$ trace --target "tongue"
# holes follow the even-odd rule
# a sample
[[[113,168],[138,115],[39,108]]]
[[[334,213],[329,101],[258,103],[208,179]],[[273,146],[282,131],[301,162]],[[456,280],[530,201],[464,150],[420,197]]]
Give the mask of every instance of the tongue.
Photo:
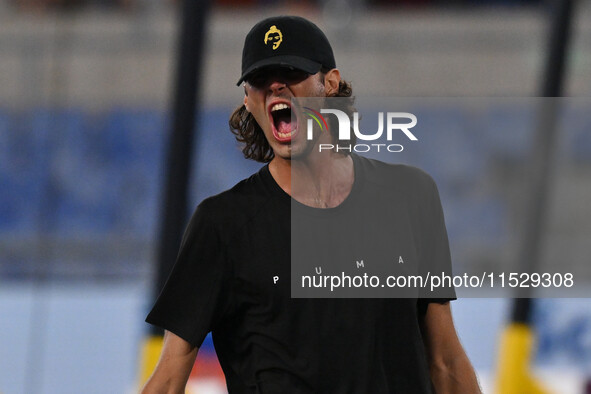
[[[286,134],[290,133],[292,130],[291,123],[291,119],[287,118],[288,119],[280,119],[277,124],[276,127],[278,131],[278,132]]]

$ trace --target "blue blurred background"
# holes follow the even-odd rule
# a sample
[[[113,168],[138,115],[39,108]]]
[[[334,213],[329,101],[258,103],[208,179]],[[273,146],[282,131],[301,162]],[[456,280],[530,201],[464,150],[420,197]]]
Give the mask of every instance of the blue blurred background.
[[[169,131],[169,116],[179,5],[173,1],[139,0],[6,0],[0,4],[0,392],[4,394],[39,393],[127,393],[136,390],[140,342],[147,329],[143,319],[151,304],[165,149]],[[258,170],[261,164],[245,161],[227,125],[228,115],[242,101],[243,91],[237,86],[244,35],[262,17],[277,14],[298,14],[314,20],[326,31],[335,51],[338,66],[359,97],[498,96],[468,110],[424,104],[417,115],[427,131],[420,139],[429,142],[394,159],[420,166],[432,174],[440,188],[455,264],[462,269],[514,264],[517,254],[524,189],[523,168],[531,141],[534,120],[514,102],[499,97],[535,97],[540,80],[547,22],[542,1],[511,0],[405,1],[224,1],[215,2],[209,23],[200,106],[202,111],[196,125],[199,132],[191,183],[191,206]],[[567,95],[574,97],[561,121],[562,131],[551,200],[550,221],[543,256],[544,265],[589,263],[591,231],[591,100],[591,7],[585,2],[577,10],[566,88]],[[535,310],[539,342],[536,364],[540,376],[559,393],[582,393],[585,380],[591,375],[591,310],[589,301],[556,299],[539,301]],[[492,382],[498,336],[510,305],[503,299],[462,299],[452,304],[457,329],[486,389]],[[193,382],[193,393],[220,393],[219,375]],[[214,352],[208,339],[199,357]]]

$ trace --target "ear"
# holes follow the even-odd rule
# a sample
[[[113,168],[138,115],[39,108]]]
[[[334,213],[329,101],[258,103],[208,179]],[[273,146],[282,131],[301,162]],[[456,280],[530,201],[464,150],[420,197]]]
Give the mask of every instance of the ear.
[[[340,71],[335,68],[329,71],[325,74],[324,81],[325,92],[326,96],[331,96],[337,93],[339,89],[339,84],[341,80]]]
[[[248,107],[248,97],[245,93],[243,104],[244,102],[244,106],[245,106],[247,111],[250,112],[250,111]]]

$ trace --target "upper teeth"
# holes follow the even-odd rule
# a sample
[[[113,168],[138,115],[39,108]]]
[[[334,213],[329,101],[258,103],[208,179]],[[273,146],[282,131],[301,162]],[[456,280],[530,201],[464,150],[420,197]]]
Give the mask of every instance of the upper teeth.
[[[291,108],[286,104],[284,103],[277,103],[279,104],[275,104],[271,109],[271,111],[275,111],[285,109]]]

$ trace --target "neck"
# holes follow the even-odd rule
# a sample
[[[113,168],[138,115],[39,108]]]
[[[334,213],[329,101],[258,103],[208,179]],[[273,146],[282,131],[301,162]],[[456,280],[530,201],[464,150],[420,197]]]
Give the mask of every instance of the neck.
[[[305,159],[288,160],[276,157],[270,162],[269,167],[271,174],[280,187],[297,201],[305,205],[320,208],[332,208],[338,206],[346,199],[350,192],[354,181],[354,173],[352,157],[332,152],[324,152],[320,154],[310,154]]]

